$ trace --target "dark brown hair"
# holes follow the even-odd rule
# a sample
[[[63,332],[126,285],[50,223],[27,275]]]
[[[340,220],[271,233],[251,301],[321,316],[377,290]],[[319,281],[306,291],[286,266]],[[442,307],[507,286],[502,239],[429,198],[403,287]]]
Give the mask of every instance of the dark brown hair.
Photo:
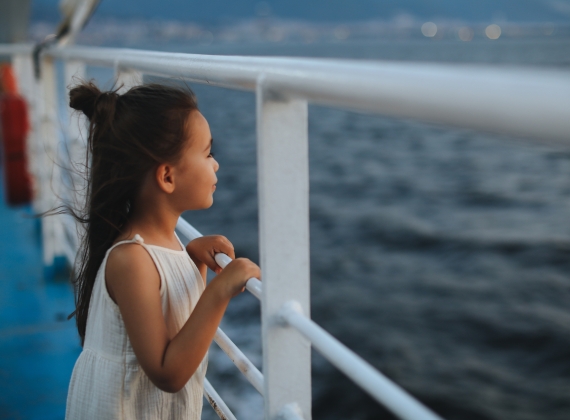
[[[70,107],[84,113],[89,121],[87,156],[85,174],[87,181],[85,207],[81,210],[71,211],[75,218],[85,225],[85,229],[75,275],[72,280],[75,290],[76,309],[74,313],[82,345],[85,337],[89,306],[96,275],[106,253],[121,232],[132,213],[135,200],[145,175],[159,164],[178,161],[185,144],[187,122],[189,113],[198,108],[195,96],[190,90],[157,84],[147,84],[134,87],[121,96],[115,91],[101,92],[93,82],[86,82],[70,89]]]

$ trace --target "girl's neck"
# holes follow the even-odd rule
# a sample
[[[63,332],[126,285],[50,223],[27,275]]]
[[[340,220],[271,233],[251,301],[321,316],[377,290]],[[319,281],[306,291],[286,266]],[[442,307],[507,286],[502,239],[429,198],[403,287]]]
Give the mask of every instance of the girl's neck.
[[[162,246],[168,248],[179,250],[180,246],[174,232],[180,214],[165,206],[155,205],[151,205],[143,207],[137,206],[136,205],[127,224],[117,239],[117,242],[121,240],[130,239],[137,233],[144,239],[145,243]]]

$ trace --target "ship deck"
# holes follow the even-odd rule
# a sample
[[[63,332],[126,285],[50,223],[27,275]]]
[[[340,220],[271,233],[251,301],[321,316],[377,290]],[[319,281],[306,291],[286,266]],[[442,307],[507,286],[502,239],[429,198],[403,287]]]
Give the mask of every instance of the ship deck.
[[[42,253],[40,237],[40,221],[32,217],[33,213],[29,206],[9,207],[4,201],[4,178],[0,175],[0,364],[0,419],[37,419],[48,420],[63,419],[65,414],[65,404],[69,380],[75,361],[81,350],[74,321],[67,321],[67,316],[73,309],[73,296],[72,289],[65,274],[45,276],[42,264]],[[0,165],[0,174],[4,170]]]

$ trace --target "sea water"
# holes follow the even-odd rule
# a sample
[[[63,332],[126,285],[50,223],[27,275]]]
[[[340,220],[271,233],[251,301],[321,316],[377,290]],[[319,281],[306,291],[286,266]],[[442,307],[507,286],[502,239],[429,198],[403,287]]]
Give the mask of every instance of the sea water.
[[[447,419],[555,420],[570,417],[570,147],[425,124],[320,107],[309,106],[311,278],[312,319],[401,386]],[[214,206],[205,211],[187,213],[185,217],[204,234],[223,234],[233,242],[237,255],[259,261],[255,126],[255,101],[254,94],[192,84],[213,133],[215,154],[220,166]],[[570,40],[542,38],[468,42],[423,40],[346,42],[319,44],[282,44],[144,45],[146,49],[218,54],[277,55],[486,64],[497,66],[526,66],[570,70]],[[315,419],[388,419],[392,416],[313,351],[313,415]],[[262,419],[263,401],[216,345],[211,346],[208,377],[239,419]],[[232,301],[221,326],[257,366],[261,368],[260,305],[246,292]],[[203,419],[215,419],[214,412],[205,406]]]

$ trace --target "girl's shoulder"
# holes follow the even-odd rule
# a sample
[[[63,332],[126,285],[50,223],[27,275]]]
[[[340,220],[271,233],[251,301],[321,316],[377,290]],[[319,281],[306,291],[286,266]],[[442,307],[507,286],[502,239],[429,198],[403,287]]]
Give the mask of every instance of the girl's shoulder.
[[[154,261],[148,251],[139,243],[134,241],[116,244],[108,253],[104,276],[107,289],[112,299],[116,302],[115,295],[124,291],[128,291],[137,288],[145,288],[149,287],[158,291],[160,288],[160,277]]]

